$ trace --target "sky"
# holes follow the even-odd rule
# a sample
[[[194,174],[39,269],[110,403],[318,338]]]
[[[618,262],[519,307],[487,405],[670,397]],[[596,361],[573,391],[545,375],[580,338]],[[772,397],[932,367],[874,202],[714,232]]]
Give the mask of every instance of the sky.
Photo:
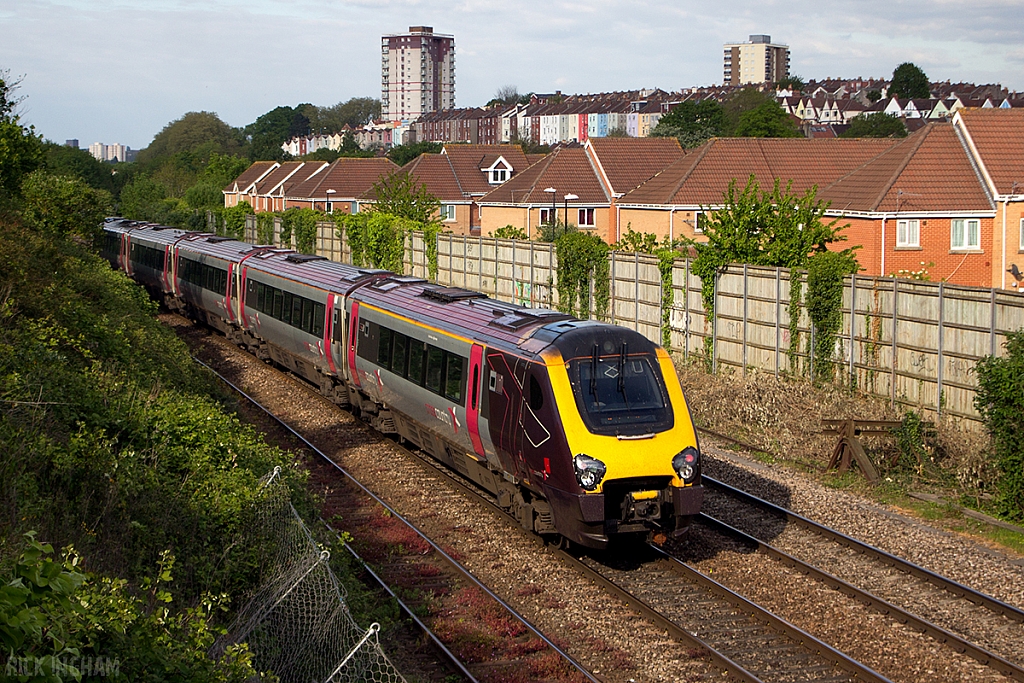
[[[1001,84],[1011,90],[1024,91],[1024,0],[858,0],[842,3],[802,0],[732,0],[728,3],[685,0],[310,0],[0,0],[0,68],[21,77],[21,117],[47,139],[61,142],[76,137],[84,148],[95,141],[144,148],[163,127],[191,111],[213,111],[231,126],[243,126],[277,106],[309,102],[325,107],[353,97],[380,97],[380,36],[405,32],[409,26],[433,25],[435,32],[456,36],[456,107],[484,105],[503,85],[516,85],[520,92],[592,93],[655,87],[670,90],[722,82],[722,44],[747,40],[750,34],[770,34],[773,42],[791,46],[791,72],[808,80],[829,77],[890,77],[895,66],[909,60],[923,69],[930,79]]]

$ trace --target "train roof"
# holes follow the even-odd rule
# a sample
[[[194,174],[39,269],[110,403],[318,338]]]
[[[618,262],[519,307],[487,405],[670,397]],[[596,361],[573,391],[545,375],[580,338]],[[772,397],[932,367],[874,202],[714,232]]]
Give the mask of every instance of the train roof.
[[[354,288],[372,278],[394,275],[388,271],[364,268],[329,260],[324,257],[297,253],[289,250],[269,249],[261,253],[257,253],[245,261],[246,268],[338,293],[347,294]]]
[[[357,291],[353,296],[358,300],[397,315],[505,350],[536,353],[548,345],[556,335],[587,323],[551,309],[529,308],[492,299],[481,293],[469,290],[430,283],[420,278],[393,275],[377,281]],[[549,334],[536,334],[543,329],[549,330]]]

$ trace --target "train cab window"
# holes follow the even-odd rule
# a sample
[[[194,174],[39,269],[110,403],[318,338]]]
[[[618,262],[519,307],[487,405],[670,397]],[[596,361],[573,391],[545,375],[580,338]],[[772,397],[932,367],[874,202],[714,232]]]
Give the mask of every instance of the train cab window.
[[[393,333],[390,329],[383,327],[379,327],[377,365],[390,370],[390,361],[391,357]]]
[[[416,384],[423,385],[423,380],[424,362],[426,354],[426,345],[420,342],[410,339],[409,357],[408,366],[408,379]]]
[[[454,402],[460,404],[462,403],[463,385],[463,381],[465,360],[457,356],[446,353],[446,375],[444,391],[445,397]]]
[[[399,333],[395,333],[393,338],[392,347],[392,354],[390,368],[395,374],[404,377],[407,375],[407,360],[408,362],[407,352],[409,341],[407,336]]]
[[[535,412],[539,411],[543,406],[543,392],[539,383],[535,376],[531,373],[529,380],[529,407]]]
[[[444,350],[428,345],[427,358],[425,387],[438,394],[442,394],[442,383],[444,354]]]
[[[625,435],[665,431],[675,423],[660,372],[649,356],[632,356],[620,355],[599,357],[595,348],[594,356],[574,359],[569,363],[569,374],[577,406],[591,433],[611,435],[620,434]]]

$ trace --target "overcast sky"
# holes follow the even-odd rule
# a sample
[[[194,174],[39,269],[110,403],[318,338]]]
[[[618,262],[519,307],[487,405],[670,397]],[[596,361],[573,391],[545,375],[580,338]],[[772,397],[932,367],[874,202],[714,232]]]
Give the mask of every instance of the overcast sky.
[[[190,111],[214,111],[230,125],[243,126],[276,106],[309,102],[326,106],[357,96],[380,97],[380,39],[383,34],[404,32],[411,25],[430,25],[438,32],[456,36],[456,105],[481,106],[503,85],[514,84],[522,91],[582,93],[657,87],[668,90],[722,82],[722,45],[762,32],[791,48],[792,72],[805,78],[890,76],[896,64],[912,60],[933,80],[999,82],[1011,90],[1024,90],[1024,0],[869,0],[841,3],[801,0],[733,0],[727,3],[698,0],[449,0],[278,0],[0,0],[0,67],[24,76],[22,118],[50,140],[78,139],[83,147],[97,141],[143,148],[166,124]]]

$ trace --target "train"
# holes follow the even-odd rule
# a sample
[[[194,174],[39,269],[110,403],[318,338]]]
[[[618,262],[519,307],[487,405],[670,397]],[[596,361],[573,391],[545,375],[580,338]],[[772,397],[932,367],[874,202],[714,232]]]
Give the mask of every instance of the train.
[[[234,238],[111,217],[105,221],[100,251],[113,266],[141,284],[166,306],[222,333],[235,344],[315,385],[323,396],[358,415],[384,434],[397,435],[488,491],[524,528],[559,542],[603,550],[618,539],[650,539],[660,542],[684,536],[702,504],[701,455],[697,434],[676,372],[667,352],[635,331],[542,308],[530,308],[492,299],[481,293],[382,270],[358,267],[279,247],[245,243]]]

